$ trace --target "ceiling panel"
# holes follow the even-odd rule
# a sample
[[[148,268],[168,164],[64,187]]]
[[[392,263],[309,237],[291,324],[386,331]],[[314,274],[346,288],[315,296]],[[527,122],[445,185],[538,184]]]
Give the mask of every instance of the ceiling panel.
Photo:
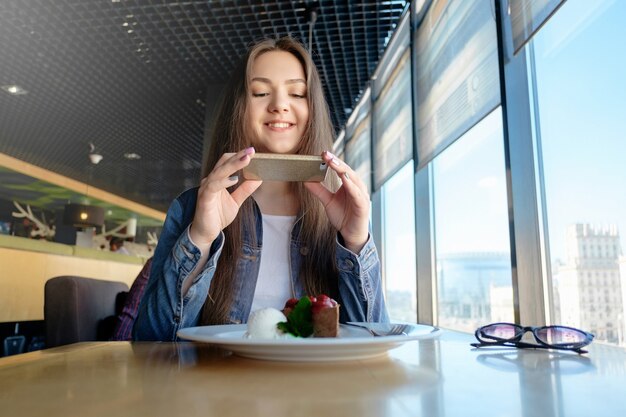
[[[342,127],[375,68],[387,42],[406,6],[407,1],[271,1],[184,1],[180,2],[123,0],[1,0],[0,5],[0,86],[19,85],[29,93],[15,96],[0,90],[0,152],[162,211],[178,193],[198,183],[203,145],[203,132],[207,110],[212,108],[215,86],[221,85],[251,42],[262,37],[292,35],[308,43],[308,8],[317,6],[318,14],[313,33],[313,49],[337,131]],[[89,163],[90,142],[104,158],[97,166]],[[124,157],[129,153],[137,153],[142,158],[133,160]]]

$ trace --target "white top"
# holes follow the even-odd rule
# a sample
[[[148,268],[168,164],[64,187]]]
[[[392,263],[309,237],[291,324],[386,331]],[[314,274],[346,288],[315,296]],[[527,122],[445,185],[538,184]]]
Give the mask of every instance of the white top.
[[[292,297],[290,277],[290,266],[289,257],[290,235],[297,216],[283,216],[262,214],[263,242],[259,271],[251,312],[267,307],[271,307],[281,310],[288,299]]]

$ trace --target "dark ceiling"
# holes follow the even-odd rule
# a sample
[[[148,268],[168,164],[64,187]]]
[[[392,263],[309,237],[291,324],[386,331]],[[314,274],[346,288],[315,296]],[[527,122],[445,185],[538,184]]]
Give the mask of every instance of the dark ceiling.
[[[317,6],[318,14],[313,33],[314,58],[320,70],[335,126],[341,128],[373,71],[407,3],[402,1],[209,1],[69,0],[1,0],[0,5],[0,86],[18,85],[28,92],[23,95],[12,95],[0,89],[0,152],[163,211],[178,193],[198,183],[202,156],[205,119],[220,86],[250,43],[258,38],[291,35],[308,43],[308,8]],[[90,142],[104,158],[97,166],[89,163]],[[141,159],[128,159],[123,155],[136,152]]]

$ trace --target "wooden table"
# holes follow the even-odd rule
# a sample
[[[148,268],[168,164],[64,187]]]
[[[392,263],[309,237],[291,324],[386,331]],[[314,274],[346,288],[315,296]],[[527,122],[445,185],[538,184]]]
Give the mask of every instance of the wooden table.
[[[475,349],[468,345],[474,338],[470,335],[445,330],[440,338],[411,342],[378,359],[330,364],[276,363],[241,358],[208,345],[189,343],[127,343],[123,342],[83,343],[0,359],[0,416],[169,416],[270,416],[275,417],[326,416],[542,416],[626,416],[626,349],[593,344],[588,355],[529,350],[503,349]]]

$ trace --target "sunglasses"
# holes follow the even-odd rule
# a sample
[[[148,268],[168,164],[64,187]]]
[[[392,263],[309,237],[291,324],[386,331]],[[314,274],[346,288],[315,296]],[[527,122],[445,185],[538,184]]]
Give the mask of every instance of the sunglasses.
[[[580,354],[587,353],[587,351],[581,348],[592,342],[594,335],[579,329],[558,325],[538,327],[530,326],[522,326],[511,323],[494,323],[478,328],[475,333],[475,337],[481,343],[471,343],[475,348],[494,346],[506,346],[520,348],[539,348],[574,351]],[[522,342],[521,339],[526,332],[531,332],[538,344]]]

